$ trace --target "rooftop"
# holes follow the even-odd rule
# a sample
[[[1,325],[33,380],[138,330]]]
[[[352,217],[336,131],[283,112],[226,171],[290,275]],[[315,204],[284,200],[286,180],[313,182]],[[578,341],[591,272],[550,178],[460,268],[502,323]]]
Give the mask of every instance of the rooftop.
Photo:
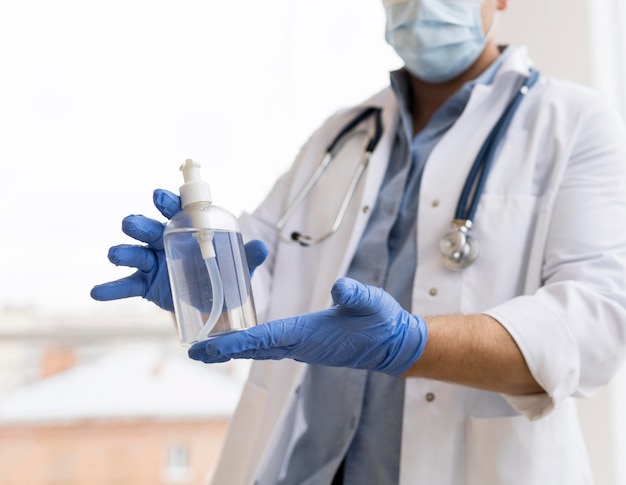
[[[234,410],[243,385],[242,379],[231,376],[226,372],[228,364],[206,365],[189,359],[184,349],[180,347],[174,349],[154,344],[134,344],[124,346],[90,362],[41,380],[16,390],[0,399],[0,425],[17,424],[49,424],[70,423],[85,420],[178,419],[203,419],[229,416]]]

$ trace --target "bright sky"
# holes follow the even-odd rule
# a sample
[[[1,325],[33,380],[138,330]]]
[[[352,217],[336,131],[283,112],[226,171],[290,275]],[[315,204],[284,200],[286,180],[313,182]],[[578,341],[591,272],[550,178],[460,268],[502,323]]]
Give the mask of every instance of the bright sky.
[[[379,0],[318,0],[312,3],[293,0],[208,2],[197,0],[175,2],[139,0],[99,2],[28,0],[4,3],[0,17],[0,161],[0,208],[4,221],[0,267],[0,307],[31,306],[50,311],[99,310],[112,303],[92,302],[88,292],[94,284],[125,276],[132,271],[112,266],[105,257],[110,245],[132,242],[119,231],[122,217],[133,212],[159,217],[151,202],[152,189],[161,187],[176,191],[182,180],[178,167],[188,157],[202,162],[204,178],[210,182],[215,203],[236,214],[255,208],[314,128],[332,111],[366,98],[387,83],[387,72],[399,65],[394,53],[384,42],[384,14]],[[137,299],[119,305],[143,305]]]

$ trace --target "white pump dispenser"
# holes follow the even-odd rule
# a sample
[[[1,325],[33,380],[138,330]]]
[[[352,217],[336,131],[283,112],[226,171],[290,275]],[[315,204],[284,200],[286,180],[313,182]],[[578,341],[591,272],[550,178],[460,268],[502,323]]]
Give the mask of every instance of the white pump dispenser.
[[[184,183],[180,188],[181,205],[184,210],[191,204],[204,203],[212,204],[212,198],[210,188],[208,183],[202,180],[200,172],[200,164],[188,158],[181,166],[180,169],[183,173]]]
[[[212,204],[212,199],[209,184],[202,180],[199,163],[189,159],[180,166],[185,181],[180,187],[180,193],[182,210],[167,223],[164,233],[164,245],[171,286],[175,312],[181,343],[186,346],[217,335],[256,325],[256,314],[253,301],[248,267],[242,238],[237,220],[232,214]]]
[[[211,205],[212,201],[210,188],[208,183],[202,180],[200,172],[200,164],[188,158],[179,169],[183,172],[184,183],[180,188],[180,196],[182,209],[188,212],[191,218],[192,226],[202,230],[196,236],[202,252],[202,259],[215,258],[215,253],[212,241],[213,239],[213,232],[205,229],[211,226],[206,209]]]

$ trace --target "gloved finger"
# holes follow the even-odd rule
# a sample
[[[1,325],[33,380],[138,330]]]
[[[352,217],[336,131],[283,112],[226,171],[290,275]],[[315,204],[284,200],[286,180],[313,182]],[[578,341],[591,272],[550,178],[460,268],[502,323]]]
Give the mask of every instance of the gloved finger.
[[[203,362],[207,364],[227,362],[232,359],[243,359],[266,360],[279,360],[288,357],[287,355],[277,355],[274,351],[274,349],[270,349],[259,351],[251,351],[243,352],[229,356],[225,356],[209,354],[204,351],[204,349],[193,349],[189,348],[188,354],[191,359]],[[261,351],[266,353],[269,355],[261,355]]]
[[[264,262],[268,255],[268,250],[266,244],[259,240],[252,240],[246,243],[244,247],[250,275],[251,278],[256,268]]]
[[[233,359],[275,360],[279,360],[285,358],[290,357],[292,350],[282,347],[273,347],[265,349],[253,349],[229,352],[227,355],[222,354],[220,350],[210,346],[207,351],[206,341],[194,344],[188,351],[188,355],[191,359],[201,361],[205,363],[215,363],[224,362]]]
[[[381,306],[381,299],[385,292],[380,288],[363,284],[351,278],[344,277],[337,280],[331,289],[331,293],[334,303],[341,306],[343,310],[347,310],[359,315],[365,315],[374,313],[379,311]]]
[[[188,355],[191,359],[203,362],[207,364],[216,363],[222,363],[231,360],[230,357],[223,356],[219,355],[211,355],[207,354],[204,350],[203,342],[198,342],[188,349]]]
[[[170,219],[181,210],[181,204],[179,196],[165,189],[156,189],[153,193],[153,200],[154,204],[161,214],[168,219]]]
[[[163,243],[162,239],[164,230],[164,225],[160,222],[141,215],[129,215],[122,220],[122,231],[129,236],[142,242],[152,245],[156,250],[163,250]]]
[[[90,294],[93,299],[100,301],[107,301],[138,296],[146,296],[147,286],[145,280],[139,272],[132,275],[118,280],[94,286],[91,291]]]
[[[291,325],[285,321],[290,319],[285,319],[265,323],[248,329],[220,336],[194,345],[196,349],[193,353],[195,355],[203,353],[212,356],[224,356],[235,358],[243,353],[246,353],[246,359],[263,349],[274,349],[291,345],[299,339],[292,338]],[[190,357],[194,358],[191,352]],[[201,343],[203,347],[199,349]]]
[[[118,266],[134,267],[144,272],[148,272],[152,270],[157,263],[157,258],[153,250],[147,247],[132,245],[117,245],[109,249],[108,256],[109,261]]]

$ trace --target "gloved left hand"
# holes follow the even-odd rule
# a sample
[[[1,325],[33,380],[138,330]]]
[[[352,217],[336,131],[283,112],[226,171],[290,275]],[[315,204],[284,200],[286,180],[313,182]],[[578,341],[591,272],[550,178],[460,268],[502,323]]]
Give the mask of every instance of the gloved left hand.
[[[234,358],[245,358],[261,360],[290,358],[303,362],[338,367],[346,367],[383,372],[393,376],[400,376],[420,357],[426,344],[428,331],[425,321],[401,308],[398,302],[382,289],[366,285],[349,278],[340,278],[333,286],[331,293],[335,306],[329,309],[284,319],[277,320],[194,344],[188,351],[190,358],[208,363],[224,362]]]
[[[138,269],[133,274],[124,278],[95,286],[91,291],[91,297],[97,300],[104,301],[140,296],[156,304],[163,309],[173,312],[174,310],[168,271],[164,253],[163,236],[165,224],[141,215],[129,215],[122,220],[122,231],[129,236],[145,244],[139,245],[124,244],[111,247],[107,256],[112,263]],[[180,196],[166,190],[158,189],[153,192],[153,203],[162,215],[170,219],[181,210]],[[268,253],[267,247],[262,241],[253,240],[244,245],[250,277],[256,268],[263,263]]]

